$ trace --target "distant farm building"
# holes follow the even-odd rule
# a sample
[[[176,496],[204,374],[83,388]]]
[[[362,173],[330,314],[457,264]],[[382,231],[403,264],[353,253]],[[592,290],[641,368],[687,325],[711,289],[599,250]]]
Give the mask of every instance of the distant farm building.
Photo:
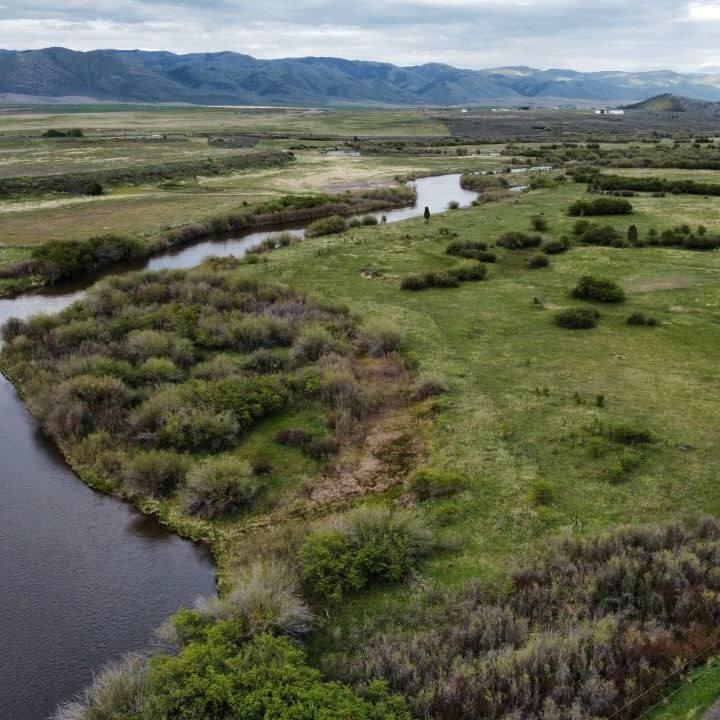
[[[620,109],[595,109],[594,111],[596,115],[624,115],[624,110]]]

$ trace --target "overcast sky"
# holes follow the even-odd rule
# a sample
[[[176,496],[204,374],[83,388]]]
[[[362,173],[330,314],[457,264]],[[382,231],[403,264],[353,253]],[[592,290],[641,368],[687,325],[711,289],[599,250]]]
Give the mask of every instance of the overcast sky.
[[[476,69],[505,65],[527,65],[541,68],[560,67],[586,70],[609,69],[635,70],[662,69],[720,71],[720,2],[688,2],[681,0],[313,0],[29,0],[0,0],[0,48],[27,49],[58,45],[76,49],[119,48],[164,49],[180,53],[231,50],[265,58],[317,55],[391,62],[404,65],[439,62]]]

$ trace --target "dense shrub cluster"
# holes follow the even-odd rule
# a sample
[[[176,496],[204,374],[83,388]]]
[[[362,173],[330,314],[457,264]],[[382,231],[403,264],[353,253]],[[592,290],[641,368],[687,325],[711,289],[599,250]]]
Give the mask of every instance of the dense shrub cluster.
[[[354,649],[325,657],[324,668],[331,676],[361,685],[378,678],[409,697],[416,716],[476,720],[518,719],[529,720],[589,720],[602,717],[630,720],[664,696],[670,687],[662,681],[685,661],[700,662],[714,645],[720,620],[720,523],[710,519],[691,531],[678,525],[627,527],[603,536],[562,541],[539,562],[515,571],[511,590],[493,597],[474,584],[457,593],[430,591],[424,599],[411,604],[389,627],[380,619],[360,627],[347,644]]]
[[[554,319],[557,325],[566,329],[590,329],[596,327],[599,315],[596,311],[586,308],[572,308],[559,311],[555,314]]]
[[[629,325],[652,327],[659,325],[659,319],[642,312],[635,312],[628,316],[626,323]]]
[[[543,242],[540,248],[543,253],[548,254],[558,254],[566,252],[570,248],[570,243],[567,237],[564,236],[559,239],[550,239]]]
[[[708,234],[705,227],[701,226],[694,230],[688,224],[682,224],[659,232],[652,230],[648,233],[647,245],[665,247],[676,247],[690,250],[707,251],[717,249],[720,245],[720,236]]]
[[[497,245],[509,249],[521,249],[531,247],[539,247],[542,242],[542,237],[538,235],[531,235],[518,231],[508,231],[501,236],[497,241]]]
[[[446,253],[451,256],[460,257],[468,259],[480,259],[480,255],[488,250],[487,243],[479,241],[456,241],[449,244],[446,248]]]
[[[341,718],[356,720],[411,720],[403,699],[390,694],[382,681],[370,683],[361,697],[340,683],[324,681],[294,642],[309,631],[313,619],[294,587],[288,585],[288,570],[254,566],[240,582],[238,589],[227,598],[206,602],[196,610],[182,610],[161,630],[164,643],[151,653],[130,655],[108,666],[94,678],[93,684],[76,699],[60,707],[51,720],[89,720],[93,719],[156,720],[163,718],[182,720],[226,720],[230,718],[292,718],[314,720]]]
[[[463,189],[480,193],[488,191],[501,190],[507,189],[509,186],[508,180],[500,176],[494,175],[474,173],[462,173],[460,180],[460,185]]]
[[[603,278],[595,278],[591,276],[582,276],[571,293],[573,298],[608,303],[617,303],[625,301],[625,294],[621,287],[611,280]]]
[[[569,207],[567,213],[572,216],[621,215],[633,212],[633,207],[631,203],[624,199],[612,197],[601,197],[590,201],[584,200],[578,200]]]
[[[347,229],[348,225],[347,221],[342,217],[338,215],[334,215],[317,220],[309,224],[305,233],[307,238],[317,237],[340,233]]]
[[[689,194],[707,196],[720,196],[720,183],[703,182],[687,179],[675,179],[645,176],[634,177],[613,175],[597,174],[592,177],[590,185],[592,189],[604,191],[629,191],[659,193],[664,192],[676,194]]]
[[[347,595],[373,584],[399,581],[415,570],[431,548],[431,541],[427,530],[409,513],[392,511],[382,508],[361,508],[348,515],[337,527],[313,531],[304,541],[299,552],[299,561],[304,584],[313,595],[319,598],[338,600]]]
[[[122,486],[131,495],[161,497],[179,493],[189,514],[212,519],[247,507],[262,489],[258,476],[231,454],[199,461],[191,456],[233,450],[256,422],[293,404],[322,403],[330,416],[343,415],[345,425],[367,418],[377,405],[374,381],[359,378],[360,359],[369,372],[399,347],[400,334],[378,323],[354,328],[346,308],[318,303],[280,286],[259,284],[220,264],[216,270],[206,265],[194,270],[116,276],[93,288],[86,297],[55,316],[37,316],[26,321],[10,320],[3,328],[3,366],[22,388],[31,408],[49,434],[58,440],[77,464],[96,477]],[[321,460],[339,449],[334,437],[310,437],[305,452]]]
[[[538,269],[542,268],[547,267],[550,263],[546,255],[537,254],[529,257],[526,262],[526,267],[529,269]]]
[[[424,290],[432,288],[447,288],[458,287],[461,282],[484,280],[487,274],[487,267],[480,262],[467,262],[452,268],[445,272],[439,271],[413,274],[403,277],[400,285],[401,289],[415,291]]]

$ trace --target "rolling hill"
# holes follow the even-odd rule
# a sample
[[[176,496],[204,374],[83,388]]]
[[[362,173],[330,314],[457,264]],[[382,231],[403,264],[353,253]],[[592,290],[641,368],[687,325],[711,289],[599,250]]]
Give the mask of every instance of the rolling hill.
[[[0,93],[9,96],[75,97],[134,102],[178,102],[204,104],[332,105],[358,103],[392,105],[441,105],[486,104],[492,101],[523,103],[550,98],[592,102],[631,102],[662,93],[689,95],[705,100],[720,100],[720,76],[711,74],[681,74],[670,71],[631,73],[609,71],[586,73],[562,69],[538,70],[526,67],[507,67],[484,70],[469,70],[436,63],[404,68],[386,63],[314,57],[264,60],[233,52],[202,53],[179,55],[164,51],[115,50],[75,51],[62,48],[50,48],[41,50],[17,51],[0,50]]]

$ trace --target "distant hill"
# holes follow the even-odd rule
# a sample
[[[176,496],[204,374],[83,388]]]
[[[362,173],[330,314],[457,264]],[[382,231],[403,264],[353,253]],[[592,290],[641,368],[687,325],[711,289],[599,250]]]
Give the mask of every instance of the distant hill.
[[[714,102],[698,100],[693,98],[684,97],[668,93],[664,93],[647,99],[638,103],[627,106],[628,109],[651,111],[652,112],[690,112],[712,114],[720,113],[720,102]]]
[[[331,105],[358,103],[392,105],[460,105],[487,104],[494,101],[515,104],[539,102],[542,98],[592,102],[631,102],[660,93],[694,96],[703,100],[720,101],[720,76],[712,74],[681,74],[670,71],[630,73],[608,71],[587,73],[561,69],[539,70],[526,67],[506,67],[475,71],[434,63],[405,68],[385,63],[314,57],[266,60],[232,52],[178,55],[163,51],[97,50],[83,53],[59,47],[40,50],[18,51],[0,50],[0,93],[9,96],[78,97],[133,102],[174,102],[213,104]]]

